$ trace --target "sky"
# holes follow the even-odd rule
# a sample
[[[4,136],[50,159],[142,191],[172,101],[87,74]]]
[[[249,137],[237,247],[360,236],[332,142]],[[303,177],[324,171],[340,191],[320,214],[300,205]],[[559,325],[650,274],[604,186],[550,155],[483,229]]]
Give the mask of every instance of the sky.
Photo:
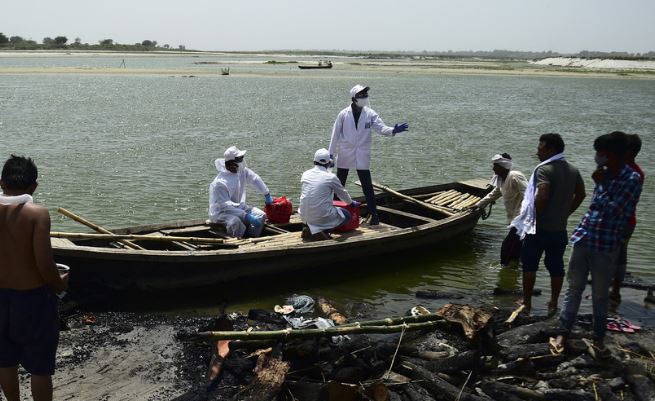
[[[175,47],[182,44],[188,49],[214,51],[298,50],[412,51],[483,50],[553,51],[563,53],[574,53],[584,50],[642,52],[655,51],[655,0],[402,0],[351,1],[337,0],[314,1],[310,0],[101,0],[8,0],[0,8],[0,31],[7,36],[19,36],[41,42],[44,37],[66,36],[71,44],[77,37],[84,43],[94,44],[103,39],[111,39],[118,43],[131,44],[152,40]]]

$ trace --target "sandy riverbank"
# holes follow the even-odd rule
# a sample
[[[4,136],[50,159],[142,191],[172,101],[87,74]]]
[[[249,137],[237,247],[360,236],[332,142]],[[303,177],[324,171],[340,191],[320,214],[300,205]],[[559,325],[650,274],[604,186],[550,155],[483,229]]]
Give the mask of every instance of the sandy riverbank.
[[[147,52],[143,53],[93,52],[5,52],[0,52],[0,75],[70,74],[203,76],[221,75],[221,68],[230,67],[230,75],[269,76],[304,76],[308,73],[297,68],[298,64],[315,63],[318,56],[306,55],[250,54],[207,52],[190,53],[180,52]],[[436,75],[497,75],[542,76],[609,77],[655,79],[655,61],[609,60],[588,60],[564,58],[551,58],[538,61],[498,59],[465,58],[451,59],[423,59],[405,58],[383,59],[359,57],[331,57],[335,69],[322,74],[329,77],[335,73],[365,73],[372,72],[390,74]],[[166,63],[152,62],[133,62],[137,58],[178,60],[190,57],[173,67]],[[25,62],[28,58],[45,60],[52,59],[52,62]]]
[[[365,73],[374,72],[389,74],[435,75],[488,75],[533,76],[584,77],[597,78],[655,79],[655,71],[625,71],[579,70],[544,68],[491,66],[487,65],[461,66],[425,64],[417,65],[393,65],[380,63],[367,63],[345,64],[334,63],[336,71]],[[258,70],[251,67],[254,63],[225,62],[215,65],[216,69],[202,68],[133,68],[79,67],[4,67],[0,66],[0,75],[58,75],[62,74],[99,75],[166,75],[174,77],[195,77],[218,76],[222,75],[220,67],[230,67],[230,76],[299,76],[304,73],[293,66],[285,65],[276,69]]]
[[[606,59],[591,59],[567,57],[556,57],[554,58],[548,58],[533,62],[534,65],[547,66],[572,67],[577,68],[584,68],[598,70],[646,70],[655,71],[655,60],[628,60]]]

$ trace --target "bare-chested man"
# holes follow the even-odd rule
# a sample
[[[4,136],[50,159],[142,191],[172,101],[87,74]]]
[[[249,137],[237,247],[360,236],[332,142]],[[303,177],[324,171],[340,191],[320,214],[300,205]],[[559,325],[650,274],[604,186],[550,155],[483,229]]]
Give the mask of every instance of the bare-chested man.
[[[56,293],[66,289],[68,281],[67,275],[60,276],[54,262],[50,239],[50,217],[47,209],[32,203],[32,195],[37,186],[37,169],[32,159],[12,155],[6,162],[3,168],[0,183],[3,192],[0,196],[0,385],[8,401],[19,401],[19,383],[17,371],[19,364],[31,374],[32,397],[35,401],[52,400],[52,376],[55,366],[55,358],[59,334]]]

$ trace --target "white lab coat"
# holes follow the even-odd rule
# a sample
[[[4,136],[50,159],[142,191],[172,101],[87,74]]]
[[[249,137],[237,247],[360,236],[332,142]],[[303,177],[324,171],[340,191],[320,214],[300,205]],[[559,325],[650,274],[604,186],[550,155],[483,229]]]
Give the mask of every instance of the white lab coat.
[[[298,211],[302,220],[309,228],[312,234],[325,230],[330,230],[342,224],[344,220],[345,216],[340,208],[333,206],[333,198],[335,193],[341,200],[347,204],[351,204],[352,200],[349,194],[341,184],[337,176],[321,166],[314,166],[313,168],[304,172],[301,179],[301,190],[300,203]]]
[[[226,169],[224,159],[216,159],[215,164],[218,174],[209,186],[209,220],[215,223],[225,223],[227,234],[240,238],[244,236],[247,228],[251,237],[260,236],[266,214],[261,210],[246,204],[246,183],[252,184],[262,196],[269,193],[269,189],[259,176],[245,165],[245,161],[240,164],[237,173],[232,173]],[[248,227],[245,218],[247,212],[259,218],[262,223],[258,230]]]
[[[371,150],[371,129],[375,129],[380,134],[386,136],[393,136],[393,127],[386,126],[383,121],[375,111],[368,107],[364,107],[360,115],[356,129],[352,108],[352,104],[339,113],[333,127],[329,149],[329,154],[338,155],[336,165],[339,168],[366,170],[370,170]]]

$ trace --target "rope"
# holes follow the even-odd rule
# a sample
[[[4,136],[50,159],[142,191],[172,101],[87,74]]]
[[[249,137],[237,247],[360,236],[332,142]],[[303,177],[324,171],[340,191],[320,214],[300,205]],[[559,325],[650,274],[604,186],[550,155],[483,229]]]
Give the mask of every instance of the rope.
[[[487,208],[484,208],[481,213],[481,216],[482,220],[486,220],[491,216],[493,203],[490,203]]]

